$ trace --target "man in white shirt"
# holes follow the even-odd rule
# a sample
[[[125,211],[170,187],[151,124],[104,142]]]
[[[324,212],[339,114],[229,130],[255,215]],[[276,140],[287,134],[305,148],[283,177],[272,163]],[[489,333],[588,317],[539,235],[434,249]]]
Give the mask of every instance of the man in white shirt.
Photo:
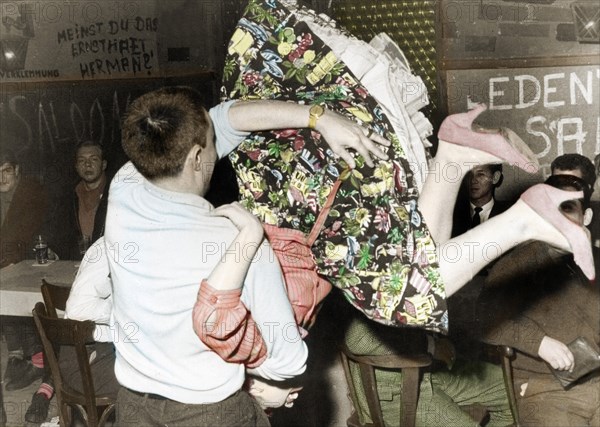
[[[266,348],[259,364],[251,372],[269,380],[281,380],[301,374],[305,368],[307,350],[298,333],[278,265],[270,247],[262,241],[262,227],[258,221],[235,203],[215,210],[204,198],[216,158],[237,146],[249,130],[307,126],[309,106],[269,101],[226,103],[211,109],[210,117],[202,107],[199,95],[187,88],[163,88],[143,96],[132,104],[123,127],[123,146],[132,162],[125,165],[111,182],[104,244],[99,243],[100,257],[108,259],[108,269],[99,273],[104,281],[108,270],[112,282],[110,331],[117,351],[115,373],[122,386],[118,399],[117,425],[268,425],[260,406],[241,389],[245,376],[244,363],[227,363],[198,339],[197,328],[212,327],[218,331],[220,325],[194,325],[191,310],[198,297],[213,305],[216,314],[234,309],[249,312],[260,328]],[[320,120],[317,128],[329,142],[330,147],[343,158],[348,155],[346,147],[353,147],[371,161],[369,154],[385,157],[366,136],[366,130],[333,113],[327,112]]]

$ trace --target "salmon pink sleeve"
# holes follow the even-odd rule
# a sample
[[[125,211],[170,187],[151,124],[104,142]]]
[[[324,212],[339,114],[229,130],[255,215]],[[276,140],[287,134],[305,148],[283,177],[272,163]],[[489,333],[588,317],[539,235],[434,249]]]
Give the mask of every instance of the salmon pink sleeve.
[[[209,285],[207,281],[203,280],[198,293],[198,297],[193,309],[193,324],[194,330],[202,342],[224,360],[233,363],[242,363],[249,368],[254,368],[261,365],[267,357],[267,348],[260,331],[250,312],[240,299],[241,289],[222,291],[216,290]],[[207,323],[208,318],[216,311],[216,316],[213,322]]]

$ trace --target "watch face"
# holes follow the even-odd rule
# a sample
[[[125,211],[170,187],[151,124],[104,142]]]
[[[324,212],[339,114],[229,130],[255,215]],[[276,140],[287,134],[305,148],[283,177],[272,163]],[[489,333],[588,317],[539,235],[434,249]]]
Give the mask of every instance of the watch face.
[[[324,109],[323,106],[316,104],[318,105],[313,105],[310,109],[310,114],[312,114],[318,116],[322,115],[324,113]]]

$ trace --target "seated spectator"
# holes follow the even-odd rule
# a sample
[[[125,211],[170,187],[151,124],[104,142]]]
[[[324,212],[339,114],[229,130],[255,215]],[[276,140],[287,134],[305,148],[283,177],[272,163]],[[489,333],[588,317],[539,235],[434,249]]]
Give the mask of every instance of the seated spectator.
[[[71,225],[77,232],[77,254],[79,260],[91,244],[103,235],[109,187],[106,174],[107,162],[103,156],[103,149],[100,144],[89,141],[85,141],[77,147],[75,167],[78,175],[81,179],[74,189],[71,214]]]
[[[492,344],[510,345],[516,349],[516,359],[512,362],[516,392],[522,425],[551,427],[560,426],[600,426],[600,379],[598,375],[583,379],[573,387],[565,390],[551,372],[551,368],[570,371],[574,365],[573,355],[566,345],[579,337],[586,337],[597,352],[600,336],[600,294],[598,284],[588,280],[574,261],[572,256],[542,242],[532,242],[519,246],[499,260],[490,272],[480,299],[480,311],[479,316],[484,340]],[[556,175],[547,179],[547,184],[565,190],[584,191],[584,199],[566,201],[561,207],[563,214],[578,225],[588,224],[591,217],[589,206],[590,191],[586,182],[576,176]]]
[[[511,206],[511,202],[496,200],[496,189],[502,185],[504,178],[502,164],[485,164],[474,167],[464,178],[456,203],[453,214],[452,236],[458,236],[500,214],[507,210]],[[448,298],[448,310],[452,317],[452,326],[449,332],[449,337],[456,345],[456,350],[465,357],[470,359],[478,353],[479,343],[475,340],[471,340],[472,336],[469,332],[472,328],[471,324],[474,320],[476,300],[480,290],[483,279],[493,262],[477,273],[473,279],[457,293]]]
[[[0,155],[0,209],[1,221],[0,238],[1,242],[0,251],[0,268],[32,257],[33,253],[34,239],[41,231],[45,218],[47,199],[45,191],[41,184],[31,176],[26,176],[15,154],[12,150],[3,149]]]
[[[34,238],[40,231],[44,221],[46,206],[46,194],[41,184],[31,177],[25,176],[24,171],[12,150],[3,149],[0,155],[0,213],[1,219],[0,242],[0,268],[21,261],[33,255]],[[19,390],[28,386],[37,379],[41,378],[44,372],[44,362],[42,348],[32,318],[2,316],[2,327],[8,350],[8,361],[3,380],[7,391]],[[14,141],[2,141],[3,145]]]
[[[55,225],[57,228],[55,240],[60,241],[56,251],[62,259],[82,260],[83,255],[93,242],[103,235],[107,204],[108,200],[109,178],[106,173],[107,167],[107,161],[104,157],[103,147],[98,143],[87,140],[80,143],[77,147],[75,156],[74,167],[78,177],[78,181],[72,190],[67,191],[58,204],[58,220]]]
[[[453,217],[453,223],[452,236],[457,236],[499,214],[507,210],[510,204],[506,202],[496,200],[495,195],[495,190],[503,183],[502,164],[485,164],[474,167],[466,176],[463,182],[466,188],[467,197],[457,199]]]
[[[582,179],[590,188],[593,193],[596,178],[596,173],[594,165],[590,159],[582,155],[575,153],[569,153],[556,157],[551,164],[551,175],[573,175]]]
[[[363,316],[353,315],[345,335],[344,341],[349,350],[358,355],[421,354],[428,350],[436,358],[445,361],[447,365],[437,363],[434,368],[423,374],[420,387],[416,418],[416,426],[434,426],[455,427],[475,426],[476,422],[460,407],[475,404],[483,405],[490,412],[490,420],[487,426],[509,426],[513,421],[508,402],[501,367],[490,363],[477,361],[471,362],[460,359],[454,360],[454,355],[444,351],[453,348],[447,346],[448,341],[441,341],[446,345],[443,349],[440,344],[436,345],[430,334],[428,340],[422,331],[406,329],[400,330],[384,326],[368,320]],[[402,395],[402,371],[376,368],[375,372],[379,397],[384,420],[386,426],[399,426]],[[363,388],[358,365],[351,362],[351,375],[358,395],[359,405],[355,408],[362,423],[372,422]]]
[[[99,255],[104,246],[104,241],[102,237],[91,246],[83,260],[71,289],[64,317],[81,321],[91,320],[97,323],[95,335],[96,343],[88,346],[88,353],[93,356],[90,364],[96,393],[109,396],[115,399],[120,387],[114,373],[115,350],[109,328],[111,307],[110,290],[111,283],[108,275],[98,271],[101,267]],[[40,387],[33,397],[30,405],[25,414],[25,421],[32,423],[43,423],[47,418],[51,399],[54,393],[54,382],[49,371],[45,375]],[[78,391],[83,390],[74,348],[68,347],[60,350],[59,359],[65,382]]]
[[[103,149],[101,145],[91,141],[83,141],[76,149],[75,168],[80,180],[62,208],[66,211],[64,217],[59,240],[61,245],[56,248],[62,258],[79,260],[91,244],[103,235],[109,187],[105,171],[107,167],[107,162],[103,157]],[[28,422],[37,423],[43,422],[47,417],[50,401],[54,391],[53,382],[49,371],[47,371],[39,389],[33,396],[31,405],[26,412],[25,418]]]

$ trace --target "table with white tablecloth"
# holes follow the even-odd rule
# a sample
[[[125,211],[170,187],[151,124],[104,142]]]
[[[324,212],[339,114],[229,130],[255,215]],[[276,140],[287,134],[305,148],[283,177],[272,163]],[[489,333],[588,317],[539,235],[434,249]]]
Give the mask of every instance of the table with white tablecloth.
[[[40,289],[43,279],[53,284],[71,286],[78,271],[79,261],[51,261],[47,264],[37,264],[35,260],[25,260],[0,269],[0,315],[23,316],[30,316],[36,302],[43,301]]]

